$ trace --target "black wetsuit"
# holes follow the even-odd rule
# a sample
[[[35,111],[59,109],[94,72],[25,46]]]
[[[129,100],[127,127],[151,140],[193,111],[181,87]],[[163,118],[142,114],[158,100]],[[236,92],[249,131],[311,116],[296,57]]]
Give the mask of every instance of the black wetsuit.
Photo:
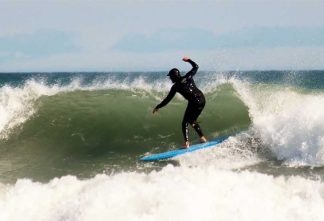
[[[189,59],[188,62],[194,67],[184,76],[180,77],[180,79],[175,82],[166,98],[158,105],[157,104],[156,109],[159,109],[168,104],[171,99],[175,96],[176,92],[180,93],[188,101],[188,105],[185,112],[182,123],[182,130],[185,141],[188,141],[188,124],[191,124],[201,138],[203,135],[202,131],[196,120],[201,113],[205,105],[205,98],[202,92],[196,87],[193,77],[196,73],[199,67],[196,63]]]

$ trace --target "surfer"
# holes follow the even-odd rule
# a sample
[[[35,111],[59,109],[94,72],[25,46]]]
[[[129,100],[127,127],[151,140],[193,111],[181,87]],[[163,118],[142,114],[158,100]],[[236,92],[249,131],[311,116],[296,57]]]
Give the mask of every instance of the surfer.
[[[169,103],[174,96],[175,96],[176,92],[180,93],[187,101],[188,99],[188,104],[183,118],[182,125],[182,131],[184,139],[183,147],[188,149],[189,145],[188,128],[189,123],[195,130],[199,136],[202,143],[207,142],[207,140],[204,135],[197,121],[197,119],[201,113],[205,105],[205,98],[203,93],[196,87],[193,77],[196,73],[199,68],[197,64],[188,57],[184,57],[182,60],[191,64],[193,68],[184,76],[180,76],[180,71],[176,68],[171,69],[168,74],[173,84],[171,88],[169,93],[165,99],[153,109],[153,114],[163,107]]]

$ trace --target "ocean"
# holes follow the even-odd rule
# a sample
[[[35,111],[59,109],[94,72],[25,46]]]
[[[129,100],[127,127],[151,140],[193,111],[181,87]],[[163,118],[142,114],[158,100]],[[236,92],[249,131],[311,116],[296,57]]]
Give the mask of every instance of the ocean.
[[[206,96],[206,106],[198,120],[208,139],[232,133],[230,138],[216,147],[180,156],[175,159],[157,162],[142,162],[138,159],[145,155],[175,149],[182,144],[181,122],[187,102],[179,94],[154,116],[151,111],[167,94],[172,85],[165,72],[107,73],[0,73],[0,221],[29,220],[33,221],[126,220],[219,220],[294,220],[324,221],[324,70],[312,71],[250,71],[198,72],[195,78],[196,83]],[[200,140],[190,127],[190,142],[196,143]]]

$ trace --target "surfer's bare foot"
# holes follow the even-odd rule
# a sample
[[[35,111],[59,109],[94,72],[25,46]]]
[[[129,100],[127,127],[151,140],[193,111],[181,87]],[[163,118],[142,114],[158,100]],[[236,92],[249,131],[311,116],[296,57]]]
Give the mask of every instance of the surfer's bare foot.
[[[189,142],[187,142],[189,141],[185,142],[182,146],[183,149],[185,149],[189,148]]]
[[[201,136],[203,137],[200,137],[200,143],[206,143],[207,142],[207,138],[206,140],[205,136]]]

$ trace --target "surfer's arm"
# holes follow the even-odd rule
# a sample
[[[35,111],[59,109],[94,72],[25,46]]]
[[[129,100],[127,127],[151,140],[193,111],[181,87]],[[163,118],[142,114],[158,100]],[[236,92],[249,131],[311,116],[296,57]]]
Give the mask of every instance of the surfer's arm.
[[[159,104],[154,108],[153,113],[155,113],[159,109],[167,105],[172,99],[175,95],[176,94],[176,90],[174,86],[173,86],[170,91],[166,98]]]
[[[189,58],[188,57],[184,57],[183,60],[184,61],[190,63],[192,65],[192,69],[185,75],[186,79],[188,77],[191,77],[195,75],[199,67],[196,63]]]

